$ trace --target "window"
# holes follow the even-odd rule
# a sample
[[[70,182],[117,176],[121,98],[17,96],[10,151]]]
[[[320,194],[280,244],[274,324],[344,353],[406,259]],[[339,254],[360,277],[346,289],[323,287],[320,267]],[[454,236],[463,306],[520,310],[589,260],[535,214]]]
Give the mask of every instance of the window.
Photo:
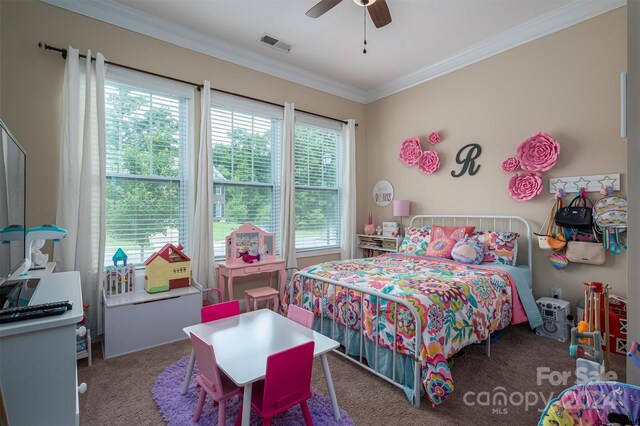
[[[295,127],[295,194],[296,230],[295,239],[297,252],[340,247],[340,170],[342,146],[342,132],[338,122],[321,120],[302,114],[296,114],[298,118]]]
[[[211,109],[213,174],[214,250],[218,260],[224,256],[224,238],[243,223],[250,222],[269,232],[276,232],[276,246],[279,253],[280,179],[283,110],[279,108],[230,96],[215,94]],[[324,249],[340,249],[340,170],[342,147],[342,129],[340,123],[297,113],[295,132],[296,249],[300,252]]]
[[[224,238],[243,223],[250,222],[268,232],[279,234],[279,211],[280,147],[282,139],[282,109],[270,107],[260,103],[246,101],[235,97],[215,94],[211,108],[213,177],[214,189],[214,252],[217,258],[224,258]],[[279,248],[279,235],[276,242]]]
[[[223,210],[224,202],[216,202],[214,205],[214,218],[217,219],[221,220],[224,218],[224,214]]]
[[[189,143],[193,92],[191,88],[177,87],[152,78],[120,73],[109,73],[105,89],[106,129],[106,233],[105,264],[111,263],[111,255],[120,247],[128,254],[129,262],[141,265],[149,255],[167,243],[181,244],[187,249],[188,216],[187,197],[190,166],[187,162],[187,150]]]

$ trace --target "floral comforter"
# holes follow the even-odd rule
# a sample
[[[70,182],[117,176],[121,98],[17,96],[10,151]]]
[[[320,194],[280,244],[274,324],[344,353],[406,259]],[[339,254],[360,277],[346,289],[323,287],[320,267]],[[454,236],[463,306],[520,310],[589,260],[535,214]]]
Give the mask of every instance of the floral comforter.
[[[421,320],[421,341],[418,356],[421,363],[422,379],[427,394],[433,404],[439,404],[455,389],[447,359],[467,345],[485,340],[491,332],[505,328],[512,320],[512,290],[516,288],[511,275],[504,271],[484,266],[466,265],[444,259],[395,254],[383,254],[375,258],[328,262],[306,268],[302,272],[399,297],[413,305]],[[339,287],[336,294],[335,287],[318,280],[297,276],[292,284],[295,303],[313,311],[318,317],[322,306],[322,315],[350,328],[364,335],[385,347],[410,356],[415,357],[416,323],[408,308],[376,297]],[[287,287],[283,309],[290,303],[290,293]],[[397,331],[394,343],[394,327]]]

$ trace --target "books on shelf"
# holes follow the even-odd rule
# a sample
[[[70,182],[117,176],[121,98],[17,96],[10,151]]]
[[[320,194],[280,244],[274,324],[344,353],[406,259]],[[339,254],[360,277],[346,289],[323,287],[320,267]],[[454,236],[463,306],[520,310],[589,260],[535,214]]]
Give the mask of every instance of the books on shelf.
[[[382,248],[395,250],[397,247],[397,242],[395,241],[383,241],[382,244]]]
[[[397,250],[397,244],[398,240],[397,237],[390,237],[378,235],[372,235],[358,234],[357,236],[359,240],[358,247],[363,250],[363,257],[369,257],[376,256],[385,252],[393,252]]]

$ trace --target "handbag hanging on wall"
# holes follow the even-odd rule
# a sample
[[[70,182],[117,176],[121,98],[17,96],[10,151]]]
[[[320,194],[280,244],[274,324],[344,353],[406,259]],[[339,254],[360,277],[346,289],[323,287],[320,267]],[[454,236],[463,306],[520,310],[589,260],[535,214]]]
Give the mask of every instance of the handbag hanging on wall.
[[[557,197],[554,202],[547,220],[543,223],[539,233],[535,233],[538,239],[539,248],[545,250],[560,250],[566,246],[566,240],[563,229],[555,224],[554,217],[556,213],[562,206],[562,198]],[[546,233],[544,232],[546,224]]]
[[[566,254],[567,259],[571,262],[578,263],[582,263],[596,265],[604,265],[606,258],[606,252],[603,245],[599,243],[588,242],[571,240],[567,243]]]
[[[569,205],[570,206],[559,208],[555,214],[555,223],[559,226],[567,228],[584,229],[591,229],[593,225],[593,203],[582,193],[574,198]]]

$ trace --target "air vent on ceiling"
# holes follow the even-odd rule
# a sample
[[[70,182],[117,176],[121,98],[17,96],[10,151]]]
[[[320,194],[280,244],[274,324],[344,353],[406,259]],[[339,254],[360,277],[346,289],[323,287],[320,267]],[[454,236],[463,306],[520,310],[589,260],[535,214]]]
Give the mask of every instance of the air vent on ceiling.
[[[264,34],[260,40],[263,43],[277,50],[287,53],[291,52],[292,44],[288,43],[270,35]]]

